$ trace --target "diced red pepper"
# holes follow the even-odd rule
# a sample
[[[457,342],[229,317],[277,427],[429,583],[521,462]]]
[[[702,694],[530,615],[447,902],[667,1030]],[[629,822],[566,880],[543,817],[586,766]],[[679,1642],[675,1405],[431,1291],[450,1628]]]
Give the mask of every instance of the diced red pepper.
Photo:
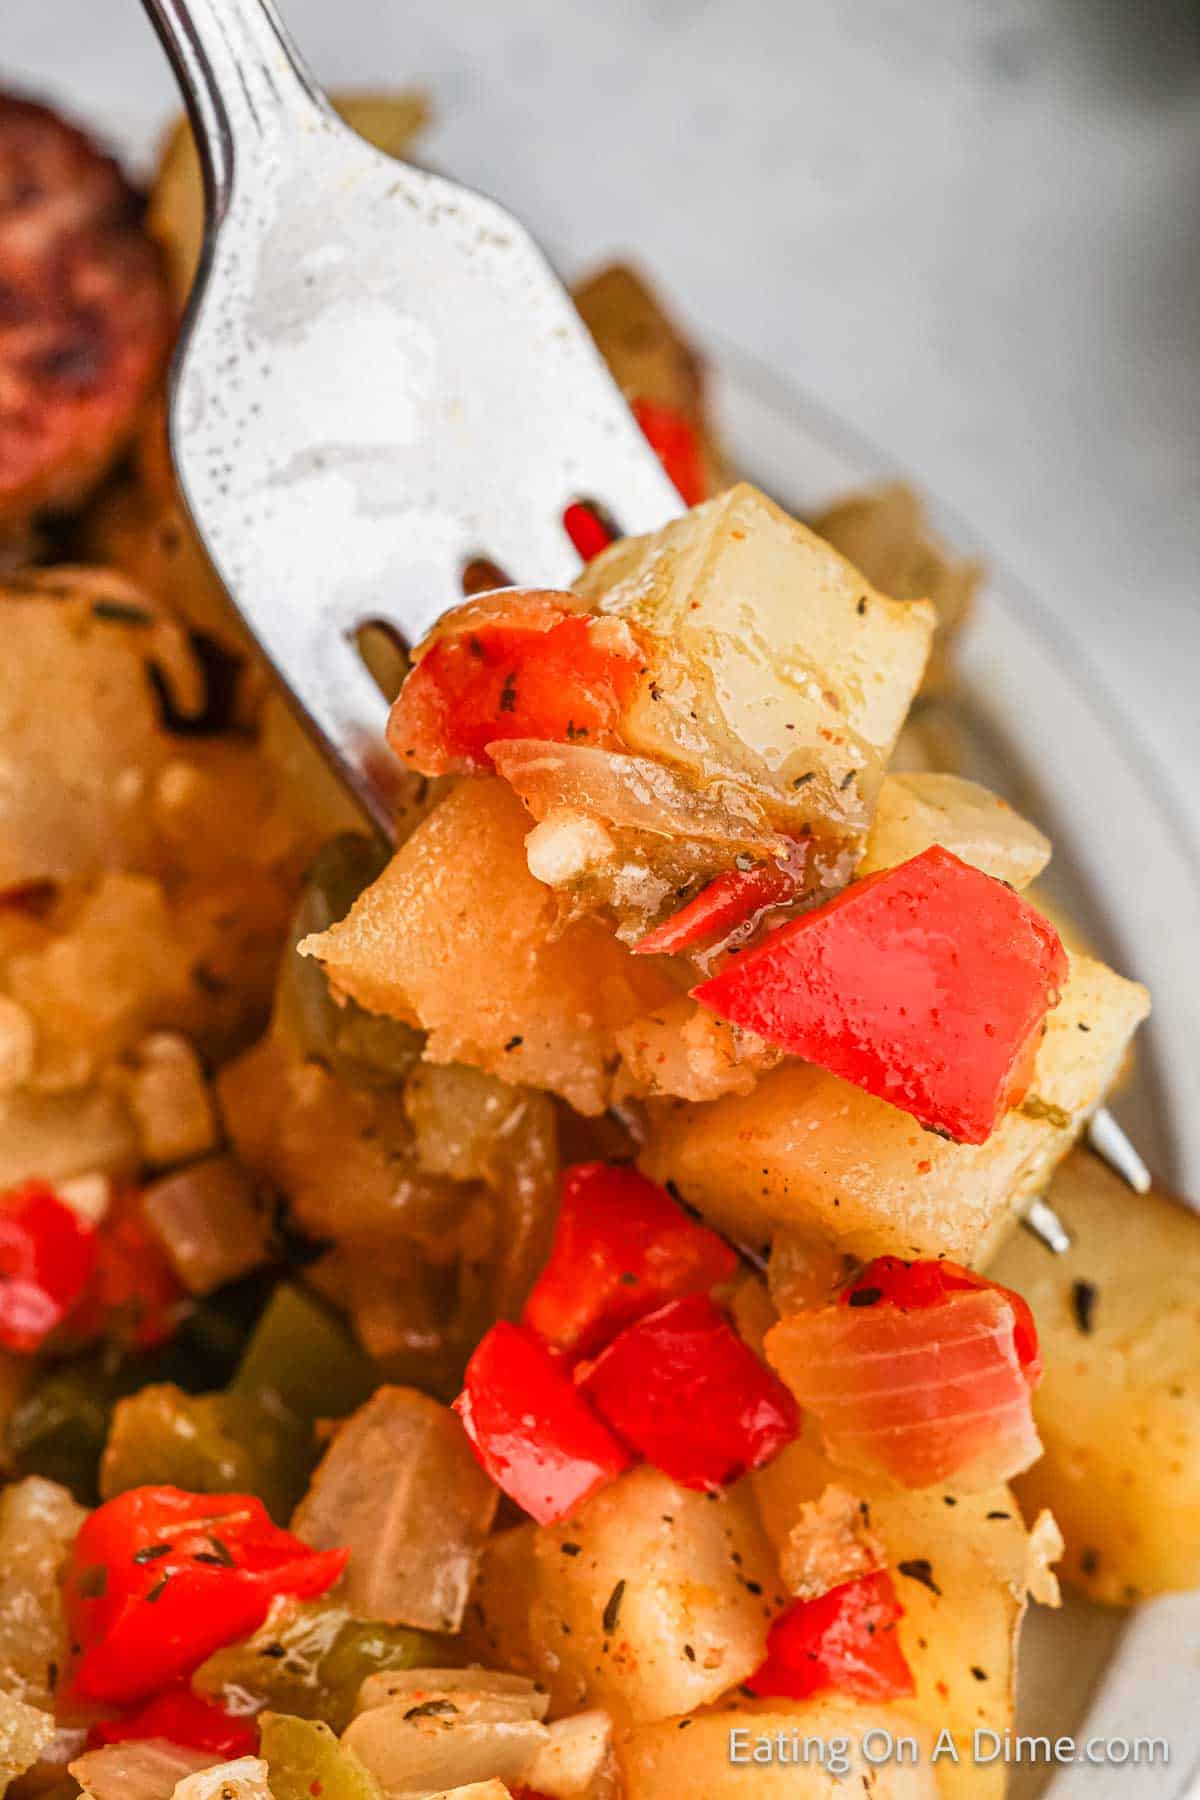
[[[1067,970],[1067,956],[1053,926],[1009,887],[935,845],[908,862],[855,883],[830,903],[795,918],[692,992],[720,1016],[844,1078],[957,1141],[982,1144],[1007,1109],[1024,1098],[1045,1014],[1055,1004]]]
[[[569,1374],[529,1332],[503,1321],[486,1333],[467,1366],[464,1389],[454,1403],[480,1465],[496,1484],[540,1524],[554,1523],[570,1515],[588,1496],[623,1472],[632,1460],[576,1388]]]
[[[904,1612],[887,1571],[880,1571],[832,1589],[814,1600],[794,1602],[773,1624],[769,1633],[766,1660],[747,1685],[758,1696],[802,1699],[828,1689],[866,1700],[883,1701],[913,1695],[915,1688],[912,1672],[900,1647],[896,1627]]]
[[[615,540],[614,533],[595,510],[584,503],[576,502],[566,508],[563,515],[563,523],[571,543],[584,561],[589,563]]]
[[[44,1182],[30,1181],[0,1196],[0,1346],[18,1354],[34,1354],[71,1313],[91,1281],[96,1263],[96,1235]]]
[[[695,506],[710,496],[699,434],[692,423],[676,409],[664,403],[637,396],[632,402],[632,409],[640,427],[686,505]]]
[[[213,1651],[258,1629],[278,1594],[311,1600],[327,1590],[343,1573],[349,1552],[339,1549],[317,1552],[271,1521],[261,1501],[252,1495],[196,1494],[169,1487],[133,1488],[102,1505],[82,1523],[68,1560],[63,1596],[73,1643],[79,1647],[70,1676],[73,1693],[81,1700],[130,1706],[191,1672]]]
[[[102,1337],[142,1350],[154,1348],[170,1338],[189,1302],[160,1242],[145,1223],[139,1194],[132,1189],[119,1194],[96,1232],[95,1268],[86,1292],[67,1323],[71,1336],[88,1341]]]
[[[581,1389],[620,1438],[652,1464],[686,1487],[713,1492],[773,1459],[796,1436],[800,1416],[792,1394],[740,1338],[723,1312],[703,1293],[669,1303],[632,1326],[615,1339],[581,1378]]]
[[[92,1727],[88,1740],[92,1748],[136,1739],[163,1738],[174,1744],[206,1752],[223,1761],[257,1753],[259,1738],[257,1726],[250,1717],[229,1715],[217,1702],[195,1694],[185,1679],[172,1683],[136,1709],[117,1719],[100,1721]]]
[[[800,880],[808,843],[800,843],[789,864],[773,861],[757,863],[747,870],[735,869],[721,873],[676,913],[641,938],[633,947],[634,955],[673,955],[707,941],[725,937],[761,910],[793,898]]]
[[[526,1304],[522,1322],[554,1350],[577,1357],[594,1354],[619,1331],[670,1300],[705,1291],[735,1275],[737,1256],[718,1234],[692,1220],[664,1189],[632,1167],[590,1163],[572,1166],[563,1173],[561,1205],[551,1255]]]
[[[392,709],[388,727],[389,745],[408,766],[430,775],[491,768],[487,745],[515,737],[557,742],[581,741],[606,748],[616,744],[619,719],[644,663],[628,626],[581,610],[568,594],[514,593],[468,603],[423,648]]]
[[[1005,1297],[1014,1313],[1013,1341],[1020,1365],[1031,1387],[1037,1386],[1042,1374],[1042,1359],[1038,1334],[1032,1310],[1022,1295],[954,1262],[934,1260],[905,1261],[892,1255],[873,1259],[839,1295],[840,1304],[851,1307],[894,1306],[903,1311],[920,1311],[942,1304],[950,1294],[963,1291],[989,1290]]]

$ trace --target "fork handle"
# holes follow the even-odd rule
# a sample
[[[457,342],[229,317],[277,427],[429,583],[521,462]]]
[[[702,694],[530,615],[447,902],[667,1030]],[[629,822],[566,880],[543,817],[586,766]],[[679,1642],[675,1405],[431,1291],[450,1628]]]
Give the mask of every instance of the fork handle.
[[[305,65],[270,0],[142,0],[175,70],[197,139],[206,178],[210,226],[222,219],[231,198],[238,157],[250,164],[286,131],[314,114],[328,119],[329,103]]]

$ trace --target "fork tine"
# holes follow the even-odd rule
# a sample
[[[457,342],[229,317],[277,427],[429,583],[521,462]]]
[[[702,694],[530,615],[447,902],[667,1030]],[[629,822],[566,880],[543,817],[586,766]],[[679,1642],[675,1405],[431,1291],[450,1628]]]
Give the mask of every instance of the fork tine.
[[[1035,1199],[1021,1220],[1022,1225],[1048,1249],[1056,1255],[1063,1255],[1071,1248],[1072,1238],[1056,1212],[1044,1198]]]
[[[1147,1193],[1152,1185],[1152,1178],[1148,1167],[1127,1135],[1107,1109],[1100,1109],[1093,1114],[1087,1129],[1088,1142],[1094,1152],[1139,1195]]]

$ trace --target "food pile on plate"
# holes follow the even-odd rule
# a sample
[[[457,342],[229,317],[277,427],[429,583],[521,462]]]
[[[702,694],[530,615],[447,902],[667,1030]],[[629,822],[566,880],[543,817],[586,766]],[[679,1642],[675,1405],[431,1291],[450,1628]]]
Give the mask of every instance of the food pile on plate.
[[[195,268],[203,213],[194,150],[183,128],[169,142],[147,209],[90,139],[38,105],[0,100],[0,1584],[0,1789],[27,1800],[665,1800],[842,1792],[815,1748],[882,1726],[923,1746],[919,1763],[854,1764],[875,1798],[1000,1794],[1004,1767],[971,1762],[973,1732],[1011,1727],[1018,1632],[1028,1600],[1055,1601],[1053,1565],[1093,1599],[1118,1606],[1200,1581],[1200,1237],[1168,1197],[1137,1199],[1075,1142],[1126,1064],[1148,996],[1089,953],[1035,898],[1050,843],[995,794],[934,764],[936,710],[978,572],[937,545],[907,489],[861,495],[804,524],[728,473],[705,413],[702,368],[641,278],[614,266],[581,287],[577,304],[688,509],[653,536],[620,540],[600,515],[572,508],[581,571],[572,591],[474,590],[408,655],[384,665],[397,798],[396,849],[374,842],[283,706],[210,573],[174,486],[163,428],[163,368]],[[424,114],[407,96],[345,103],[360,130],[402,151]],[[1017,1223],[1047,1193],[1073,1244],[1055,1259]]]

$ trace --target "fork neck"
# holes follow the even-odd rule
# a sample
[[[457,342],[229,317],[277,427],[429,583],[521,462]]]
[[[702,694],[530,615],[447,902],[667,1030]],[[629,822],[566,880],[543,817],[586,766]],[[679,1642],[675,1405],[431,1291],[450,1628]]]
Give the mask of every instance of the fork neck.
[[[142,0],[174,67],[197,139],[208,188],[211,219],[220,220],[229,204],[238,159],[251,163],[288,129],[315,117],[327,119],[331,108],[305,65],[270,0]]]

